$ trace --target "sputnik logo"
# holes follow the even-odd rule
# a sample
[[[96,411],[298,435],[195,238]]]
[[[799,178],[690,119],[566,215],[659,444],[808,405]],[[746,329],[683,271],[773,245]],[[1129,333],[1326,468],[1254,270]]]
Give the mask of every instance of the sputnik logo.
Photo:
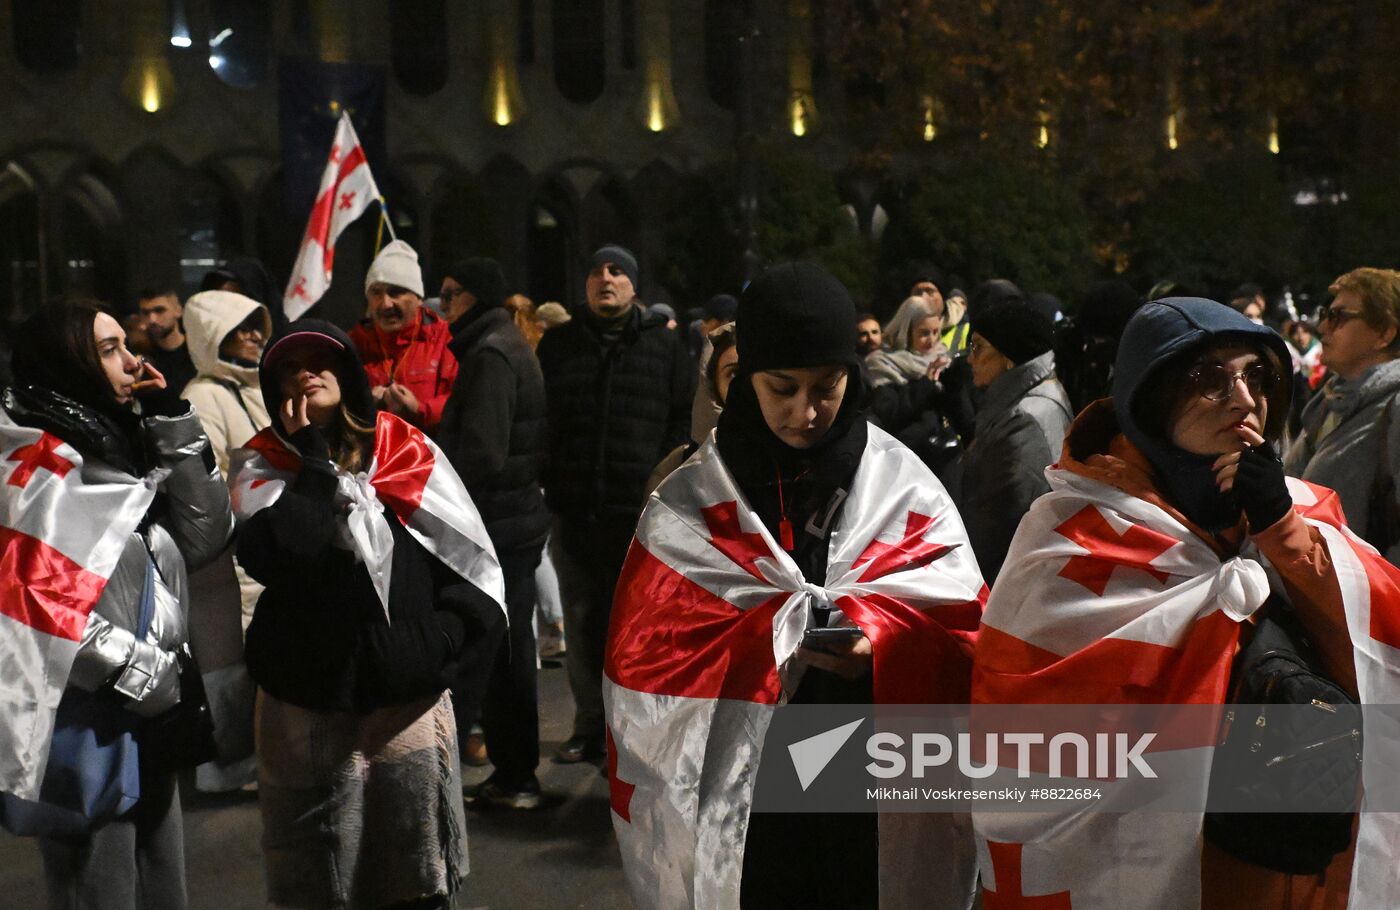
[[[790,744],[788,748],[801,787],[804,793],[850,738],[863,721],[858,719],[841,726]]]

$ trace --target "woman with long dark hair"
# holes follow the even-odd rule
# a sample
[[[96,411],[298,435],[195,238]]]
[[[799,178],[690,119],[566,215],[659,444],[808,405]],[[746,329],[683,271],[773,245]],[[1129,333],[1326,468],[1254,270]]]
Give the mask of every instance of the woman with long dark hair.
[[[181,699],[179,657],[188,639],[189,602],[186,571],[210,560],[226,547],[232,527],[228,495],[197,417],[184,400],[150,393],[165,390],[164,376],[126,348],[125,333],[115,318],[96,301],[72,299],[49,305],[27,320],[17,332],[13,386],[4,391],[3,436],[9,477],[1,486],[4,561],[18,590],[6,591],[5,600],[35,606],[48,622],[31,613],[7,644],[32,630],[62,630],[77,616],[75,652],[56,645],[48,655],[68,654],[72,668],[52,666],[61,687],[95,694],[112,710],[149,720],[175,707]],[[133,809],[84,833],[39,838],[51,907],[141,910],[186,907],[182,826],[175,771],[156,769],[157,742],[142,746],[139,797]],[[24,654],[8,654],[0,647],[12,707],[22,702]],[[48,746],[34,741],[32,754],[44,754]],[[12,734],[22,739],[43,723]]]

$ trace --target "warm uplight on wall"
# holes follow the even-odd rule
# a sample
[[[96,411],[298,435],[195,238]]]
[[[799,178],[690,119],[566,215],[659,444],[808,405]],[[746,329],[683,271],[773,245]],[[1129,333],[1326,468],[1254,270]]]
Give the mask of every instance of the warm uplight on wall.
[[[154,114],[171,104],[174,96],[174,80],[168,61],[163,57],[133,60],[123,81],[123,94],[135,105],[146,112]]]
[[[806,0],[789,0],[787,7],[788,47],[788,82],[789,98],[788,109],[791,131],[794,136],[801,137],[811,134],[815,128],[817,112],[814,98],[813,77],[813,32],[810,3]]]
[[[1269,131],[1267,145],[1269,152],[1276,155],[1280,153],[1279,130],[1278,120],[1277,116],[1271,114],[1269,120]]]
[[[489,65],[483,100],[485,112],[491,121],[498,126],[504,127],[521,120],[525,112],[525,101],[519,84],[512,37],[515,33],[515,24],[510,4],[497,0],[488,7],[490,16],[489,39]]]
[[[1038,115],[1038,127],[1036,135],[1036,146],[1041,149],[1045,149],[1051,144],[1050,123],[1050,118],[1049,113],[1042,109]]]
[[[1174,112],[1168,115],[1165,128],[1166,146],[1169,150],[1175,150],[1179,148],[1179,143],[1177,134],[1178,126],[1178,115]]]
[[[935,119],[935,103],[933,97],[925,94],[922,99],[923,123],[922,137],[925,142],[931,142],[937,137],[937,129]]]
[[[638,11],[639,46],[642,68],[642,89],[635,109],[636,115],[647,130],[653,133],[660,133],[678,125],[681,117],[672,81],[671,27],[669,5],[665,0],[640,0]]]

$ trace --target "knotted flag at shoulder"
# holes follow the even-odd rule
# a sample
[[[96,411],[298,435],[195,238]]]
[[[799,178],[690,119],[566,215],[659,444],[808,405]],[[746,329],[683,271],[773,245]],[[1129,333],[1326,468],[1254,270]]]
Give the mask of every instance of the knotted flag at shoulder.
[[[337,467],[336,501],[346,508],[345,518],[350,541],[369,573],[388,619],[393,538],[383,512],[387,507],[422,546],[446,566],[490,596],[505,610],[503,577],[499,561],[476,506],[446,456],[422,431],[386,411],[377,413],[373,454],[368,470],[354,476]],[[234,513],[241,522],[275,503],[300,469],[302,458],[269,427],[254,436],[245,447],[233,452],[229,483]]]
[[[0,791],[37,801],[55,723],[55,714],[90,615],[115,570],[125,544],[155,498],[160,472],[139,479],[91,459],[50,433],[18,424],[0,407],[0,547],[5,567],[0,573],[0,668],[4,668],[0,692]]]
[[[975,705],[1220,705],[1225,703],[1241,624],[1269,599],[1272,587],[1266,560],[1251,543],[1238,556],[1226,558],[1158,505],[1069,470],[1050,468],[1051,492],[1038,499],[1022,521],[983,617],[974,670],[973,701]],[[1107,803],[1090,801],[1033,813],[973,811],[986,905],[1016,910],[1051,906],[1090,910],[1121,909],[1126,893],[1140,910],[1188,910],[1201,906],[1202,812],[1104,811]],[[1345,527],[1334,492],[1290,478],[1295,511],[1324,536],[1337,573],[1354,648],[1362,703],[1395,704],[1400,696],[1400,631],[1397,571]],[[1400,906],[1400,885],[1392,871],[1400,830],[1393,815],[1363,812],[1352,886],[1351,907]],[[1149,748],[1154,766],[1172,768],[1172,779],[1200,787],[1191,797],[1204,806],[1215,743],[1211,737],[1167,736]],[[1400,759],[1368,756],[1364,773],[1400,772]]]
[[[941,484],[910,451],[872,427],[859,467],[831,531],[827,577],[818,584],[807,580],[750,507],[711,439],[653,493],[642,514],[614,599],[605,668],[613,820],[634,900],[644,908],[737,908],[749,811],[759,758],[773,711],[800,683],[801,668],[791,659],[811,621],[813,605],[832,604],[831,623],[858,625],[872,642],[874,699],[881,704],[962,703],[969,697],[970,655],[987,592],[956,509]],[[900,888],[918,894],[918,906],[940,906],[919,869],[887,867],[911,827],[881,822],[881,906],[897,906]],[[968,881],[938,893],[971,892],[971,842],[966,844]],[[936,825],[946,816],[925,816]]]

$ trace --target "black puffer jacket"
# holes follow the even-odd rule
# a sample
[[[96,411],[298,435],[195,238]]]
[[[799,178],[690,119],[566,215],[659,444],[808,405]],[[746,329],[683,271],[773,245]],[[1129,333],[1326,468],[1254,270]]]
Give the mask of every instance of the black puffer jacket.
[[[548,463],[545,474],[545,492],[550,509],[569,520],[634,522],[641,511],[648,474],[670,450],[688,441],[693,367],[680,337],[666,326],[665,318],[633,308],[616,342],[608,346],[586,313],[545,335],[537,349],[545,380],[549,426]]]
[[[544,379],[538,362],[504,308],[473,309],[451,325],[452,338],[448,345],[460,366],[435,437],[472,496],[498,553],[542,546],[548,532],[549,520],[540,488],[540,475],[545,455],[546,427]]]

